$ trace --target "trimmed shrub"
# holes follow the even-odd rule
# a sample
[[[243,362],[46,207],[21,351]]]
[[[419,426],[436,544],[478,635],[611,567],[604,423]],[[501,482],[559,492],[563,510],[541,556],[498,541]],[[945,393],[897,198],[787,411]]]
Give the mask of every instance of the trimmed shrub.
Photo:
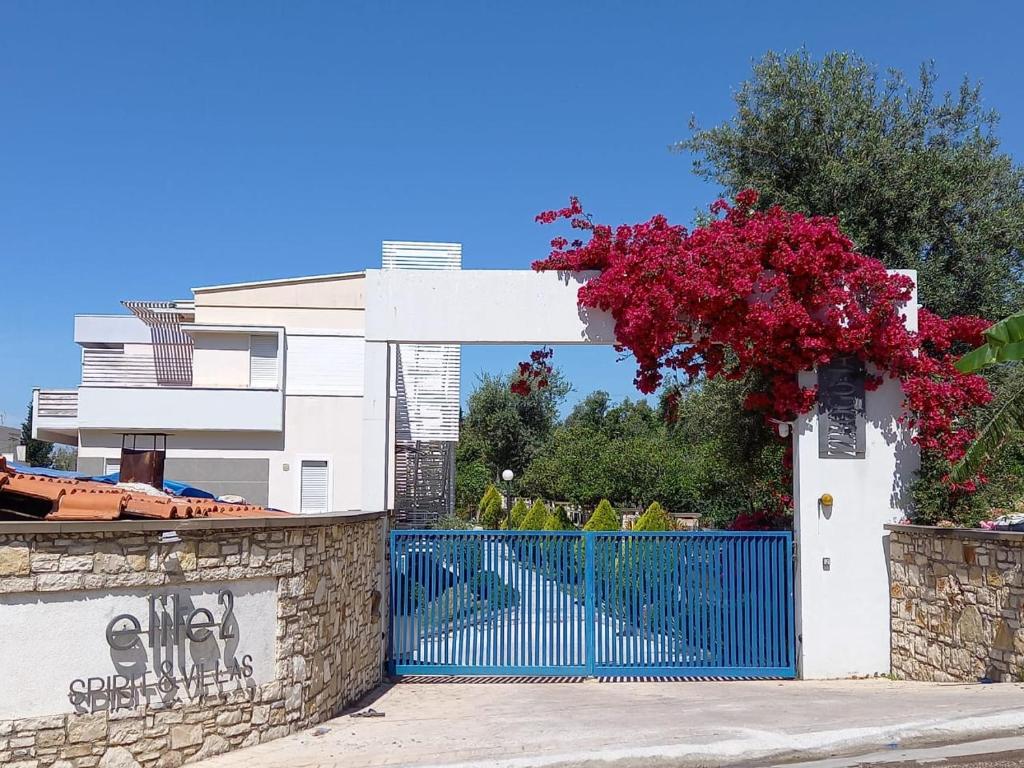
[[[618,514],[607,499],[602,499],[597,506],[594,512],[584,527],[583,531],[616,531],[621,530],[621,520]]]
[[[529,511],[525,501],[522,499],[517,499],[513,505],[509,513],[507,527],[511,530],[518,530],[523,521],[526,517]]]
[[[501,504],[501,498],[500,494],[495,494],[489,501],[481,516],[480,522],[483,527],[489,529],[498,529],[504,516],[504,511]]]
[[[519,526],[519,530],[529,530],[536,531],[543,530],[548,516],[548,509],[542,500],[538,499],[534,503],[522,521]]]
[[[501,504],[501,493],[494,484],[490,484],[487,488],[480,500],[477,508],[478,516],[482,521],[484,515],[487,510],[490,503],[495,497]]]
[[[632,530],[640,532],[649,531],[653,532],[660,531],[670,531],[675,529],[671,518],[661,505],[655,501],[633,523]]]

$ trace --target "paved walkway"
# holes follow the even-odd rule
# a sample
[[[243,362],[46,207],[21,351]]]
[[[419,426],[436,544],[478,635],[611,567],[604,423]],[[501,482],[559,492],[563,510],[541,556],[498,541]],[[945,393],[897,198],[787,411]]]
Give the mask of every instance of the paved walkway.
[[[531,766],[714,766],[753,761],[756,766],[799,754],[803,759],[1019,733],[1024,729],[1024,684],[978,685],[899,683],[882,679],[861,681],[623,682],[516,682],[512,683],[406,682],[378,691],[365,705],[385,714],[384,718],[360,718],[344,715],[309,731],[198,763],[201,768],[367,768],[381,766],[524,768]]]

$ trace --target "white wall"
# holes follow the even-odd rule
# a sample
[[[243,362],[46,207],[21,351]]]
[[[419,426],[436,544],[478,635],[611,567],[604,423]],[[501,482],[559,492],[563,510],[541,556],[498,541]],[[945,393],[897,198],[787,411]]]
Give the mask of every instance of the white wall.
[[[49,715],[74,711],[67,695],[73,680],[112,675],[120,672],[106,638],[106,627],[114,617],[128,612],[138,618],[144,630],[149,626],[147,595],[175,593],[174,587],[0,595],[0,625],[3,629],[4,652],[0,654],[0,678],[3,682],[0,698],[0,720]],[[217,622],[225,609],[218,604],[218,591],[227,588],[234,593],[234,617],[238,621],[237,646],[231,641],[210,639],[204,647],[214,642],[219,656],[252,656],[252,683],[257,686],[275,679],[277,608],[277,584],[273,578],[240,582],[190,583],[186,586],[193,607],[209,609]],[[149,649],[139,649],[130,662],[144,664],[153,679],[153,666]],[[128,657],[119,654],[118,661]]]
[[[243,388],[249,386],[250,338],[249,333],[200,333],[193,336],[193,385],[197,387],[228,387]]]
[[[794,472],[795,536],[799,550],[797,580],[798,649],[801,675],[805,678],[832,678],[890,672],[889,618],[888,539],[883,525],[899,520],[910,506],[909,489],[919,465],[918,450],[910,441],[911,435],[896,423],[904,396],[898,382],[888,378],[878,390],[865,394],[866,441],[864,459],[819,459],[818,432],[821,420],[815,411],[800,418],[794,430]],[[908,328],[917,329],[916,293],[906,312]],[[800,376],[802,386],[813,386],[818,379],[809,371]],[[835,499],[831,509],[822,507],[818,499],[827,492]],[[829,570],[825,570],[823,559],[829,559]],[[914,272],[903,272],[916,279]]]

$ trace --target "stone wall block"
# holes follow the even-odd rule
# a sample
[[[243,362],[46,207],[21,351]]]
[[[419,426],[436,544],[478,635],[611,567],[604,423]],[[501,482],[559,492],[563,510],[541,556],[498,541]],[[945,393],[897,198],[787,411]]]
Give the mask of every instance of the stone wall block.
[[[0,543],[0,577],[17,576],[27,576],[30,572],[30,552],[28,544],[23,541],[12,540],[6,543]]]

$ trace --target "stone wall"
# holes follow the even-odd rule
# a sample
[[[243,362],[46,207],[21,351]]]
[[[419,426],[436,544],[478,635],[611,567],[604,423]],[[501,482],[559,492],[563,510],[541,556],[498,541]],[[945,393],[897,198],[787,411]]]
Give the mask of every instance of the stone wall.
[[[902,679],[930,681],[977,681],[985,677],[994,681],[1024,681],[1024,534],[915,526],[886,526],[890,531],[891,635],[893,676]]]
[[[0,602],[30,599],[45,593],[93,590],[90,594],[125,588],[188,588],[188,584],[263,579],[272,597],[272,577],[277,583],[276,650],[271,681],[190,701],[143,703],[136,708],[77,715],[72,712],[0,721],[0,764],[12,768],[91,768],[169,768],[226,751],[277,738],[334,716],[380,683],[383,667],[385,518],[379,515],[333,516],[311,518],[220,521],[145,522],[0,524]],[[31,658],[31,650],[3,646],[3,653],[21,653],[25,664],[45,664],[48,660]],[[172,527],[180,541],[169,542],[160,532]]]

